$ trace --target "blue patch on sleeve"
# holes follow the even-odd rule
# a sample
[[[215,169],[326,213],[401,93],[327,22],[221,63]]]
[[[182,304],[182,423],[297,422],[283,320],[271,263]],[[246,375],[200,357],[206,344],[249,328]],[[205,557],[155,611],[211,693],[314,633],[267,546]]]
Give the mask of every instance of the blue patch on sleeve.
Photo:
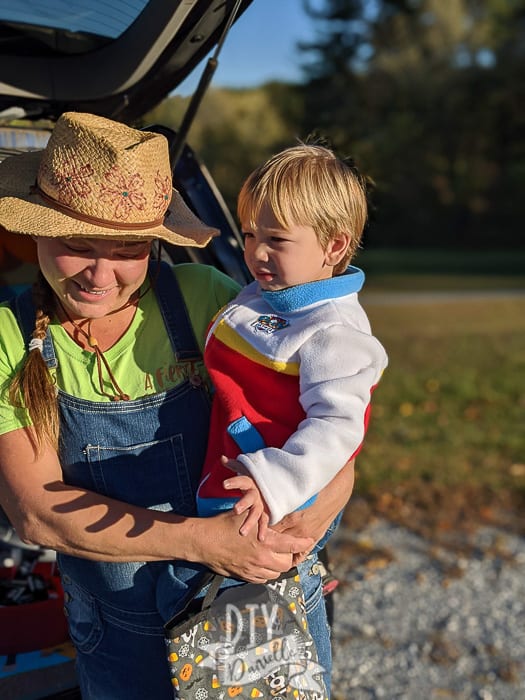
[[[246,417],[242,416],[228,426],[227,431],[239,448],[242,453],[253,452],[262,449],[266,446],[263,438],[256,428],[248,421]]]

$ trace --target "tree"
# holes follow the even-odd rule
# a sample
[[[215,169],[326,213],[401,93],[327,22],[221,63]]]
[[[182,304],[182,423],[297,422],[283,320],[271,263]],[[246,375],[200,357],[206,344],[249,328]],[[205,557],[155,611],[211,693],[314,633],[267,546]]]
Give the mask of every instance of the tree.
[[[302,104],[296,90],[274,83],[270,83],[260,88],[236,90],[211,88],[204,98],[188,136],[188,141],[207,167],[218,185],[230,210],[235,214],[237,194],[244,179],[252,170],[277,150],[295,141],[299,135],[294,126],[299,122]],[[170,97],[145,117],[145,123],[159,122],[177,131],[190,98]]]
[[[517,195],[518,173],[523,171],[523,149],[514,141],[523,125],[523,35],[524,1],[430,0],[367,3],[363,0],[325,0],[323,8],[314,11],[307,0],[304,7],[318,25],[318,40],[301,48],[311,60],[305,61],[305,94],[304,129],[318,130],[327,135],[337,149],[354,154],[364,169],[376,180],[378,212],[372,240],[384,244],[395,239],[406,244],[471,244],[473,240],[490,242],[495,235],[502,242],[501,221],[506,221],[508,241],[515,241],[512,218],[504,207],[507,190]]]

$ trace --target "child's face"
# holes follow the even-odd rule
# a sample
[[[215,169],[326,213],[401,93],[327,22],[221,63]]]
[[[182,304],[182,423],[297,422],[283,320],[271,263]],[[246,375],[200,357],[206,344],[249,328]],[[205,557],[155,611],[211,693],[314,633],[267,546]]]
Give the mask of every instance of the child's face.
[[[251,274],[264,290],[275,291],[304,283],[332,277],[333,267],[327,264],[327,252],[323,250],[312,226],[292,225],[285,230],[281,227],[269,207],[263,206],[253,230],[246,222],[241,222],[245,246],[244,257]]]

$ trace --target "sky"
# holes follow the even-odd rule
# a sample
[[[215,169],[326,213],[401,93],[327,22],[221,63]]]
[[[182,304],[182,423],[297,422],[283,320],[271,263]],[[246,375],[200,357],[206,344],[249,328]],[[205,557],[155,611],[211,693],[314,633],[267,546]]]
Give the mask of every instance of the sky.
[[[314,32],[314,22],[305,13],[302,6],[302,0],[253,0],[252,4],[231,28],[218,58],[218,65],[212,81],[213,87],[252,87],[274,79],[284,81],[300,81],[302,76],[299,66],[299,56],[294,47],[298,40],[312,39]],[[191,94],[197,85],[205,64],[204,60],[177,89],[175,94],[184,95]]]

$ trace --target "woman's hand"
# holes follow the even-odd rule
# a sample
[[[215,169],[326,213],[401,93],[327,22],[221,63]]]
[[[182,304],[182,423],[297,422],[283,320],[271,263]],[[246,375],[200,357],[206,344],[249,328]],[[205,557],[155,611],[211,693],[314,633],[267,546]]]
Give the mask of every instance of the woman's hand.
[[[237,515],[232,510],[210,518],[193,519],[194,535],[191,540],[191,551],[186,558],[205,564],[220,574],[242,579],[250,582],[259,583],[276,578],[282,573],[288,571],[293,565],[293,556],[311,548],[315,545],[312,537],[297,535],[291,532],[280,533],[274,530],[268,530],[264,543],[258,540],[256,527],[246,535],[240,535],[239,531],[246,514]]]
[[[323,536],[331,523],[350,498],[354,483],[354,460],[350,460],[318,495],[313,504],[307,508],[288,514],[277,524],[268,529],[264,542],[257,541],[257,531],[252,531],[246,536],[240,536],[238,531],[245,515],[238,515],[231,511],[212,518],[195,520],[200,532],[192,542],[204,544],[206,551],[199,555],[198,561],[206,564],[218,573],[257,583],[275,578],[304,559],[314,546]]]

